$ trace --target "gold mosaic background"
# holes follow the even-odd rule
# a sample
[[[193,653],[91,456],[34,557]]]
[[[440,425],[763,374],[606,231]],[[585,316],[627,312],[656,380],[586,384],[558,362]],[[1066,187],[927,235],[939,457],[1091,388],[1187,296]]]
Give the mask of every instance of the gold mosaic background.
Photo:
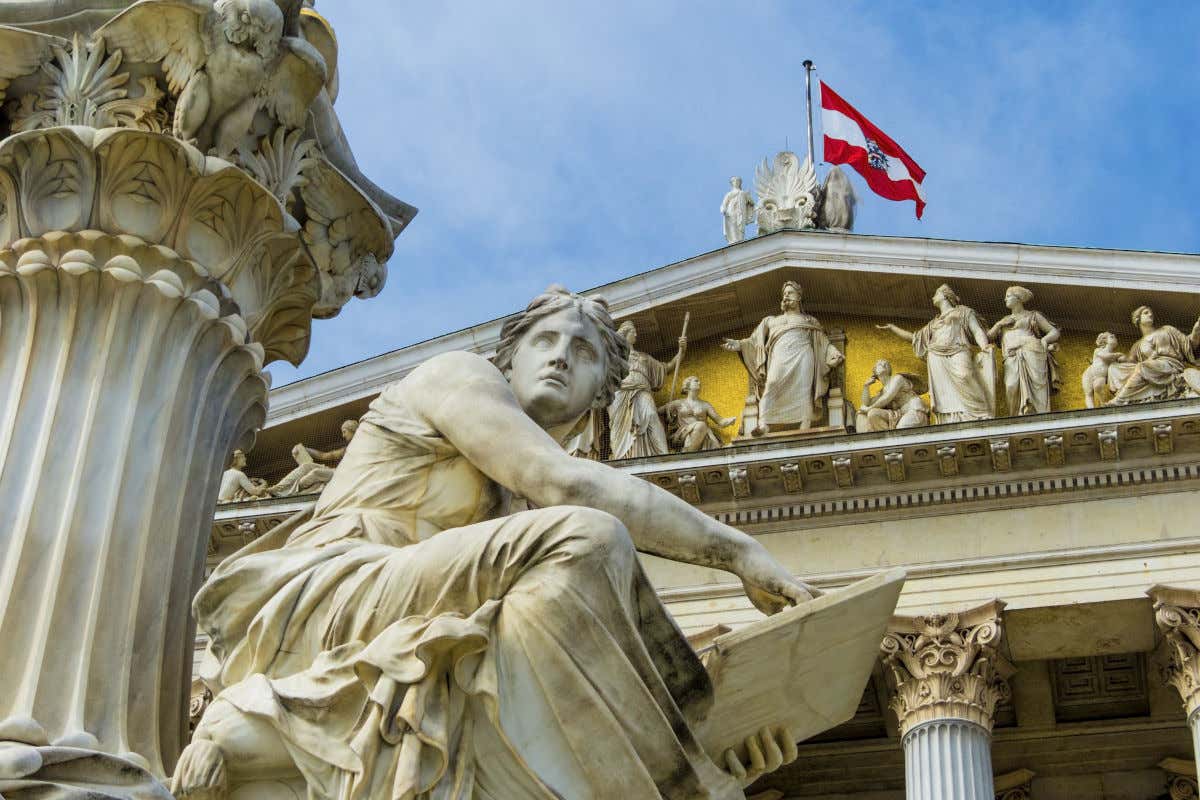
[[[875,329],[875,324],[891,320],[825,314],[819,317],[826,329],[841,328],[846,332],[846,398],[858,408],[863,383],[870,377],[873,365],[880,358],[888,358],[896,371],[925,375],[924,364],[913,353],[911,345],[887,331]],[[719,432],[726,443],[737,433],[748,387],[748,377],[737,354],[726,351],[719,346],[723,335],[699,340],[690,340],[680,370],[680,386],[687,375],[697,375],[702,382],[701,398],[710,401],[721,415],[737,417],[739,422]],[[1060,411],[1086,408],[1080,378],[1091,361],[1096,334],[1063,331],[1056,356],[1060,367],[1061,391],[1052,397],[1052,411]],[[997,352],[997,394],[999,416],[1007,416],[1004,399],[1002,359]],[[667,401],[671,377],[668,373],[665,386],[655,397],[660,406]],[[727,335],[736,338],[748,336],[753,327],[731,330]],[[900,326],[912,330],[920,324],[905,320]],[[672,353],[658,353],[657,357],[668,360]],[[1122,340],[1122,347],[1128,347],[1128,341]]]

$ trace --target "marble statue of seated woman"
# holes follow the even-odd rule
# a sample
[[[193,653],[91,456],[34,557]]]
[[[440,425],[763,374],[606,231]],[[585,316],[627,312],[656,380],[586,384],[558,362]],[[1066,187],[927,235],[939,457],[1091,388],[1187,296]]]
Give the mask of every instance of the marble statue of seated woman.
[[[786,739],[746,748],[761,755],[752,765],[714,762],[698,743],[713,685],[701,663],[661,604],[640,565],[637,550],[738,575],[752,603],[767,614],[807,600],[815,593],[774,560],[762,545],[647,482],[595,462],[569,457],[562,448],[593,408],[606,407],[625,372],[628,348],[602,303],[553,286],[505,324],[495,360],[457,351],[432,358],[373,400],[331,481],[315,503],[221,564],[195,598],[194,612],[211,645],[202,675],[216,695],[174,772],[176,797],[217,797],[255,781],[301,779],[311,797],[412,799],[742,798],[745,782],[795,756],[794,742]],[[513,510],[512,497],[524,498],[535,510]]]
[[[1111,395],[1107,405],[1124,405],[1185,397],[1200,397],[1200,362],[1195,353],[1200,344],[1200,318],[1187,335],[1171,325],[1156,326],[1154,311],[1148,306],[1142,305],[1132,312],[1131,321],[1141,334],[1141,338],[1134,344],[1126,358],[1111,363],[1108,368],[1108,384]]]

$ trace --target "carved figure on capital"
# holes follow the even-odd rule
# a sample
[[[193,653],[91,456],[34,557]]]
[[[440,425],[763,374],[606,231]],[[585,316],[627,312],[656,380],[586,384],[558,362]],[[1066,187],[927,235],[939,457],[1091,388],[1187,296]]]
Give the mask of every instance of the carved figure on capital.
[[[746,237],[746,227],[754,222],[755,216],[755,205],[750,193],[742,188],[742,179],[736,176],[730,178],[731,189],[724,196],[720,209],[724,219],[724,233],[727,243],[732,244],[744,241]]]
[[[743,429],[749,417],[753,426],[743,432],[755,436],[765,435],[773,429],[810,429],[821,418],[831,387],[831,371],[844,363],[844,355],[832,342],[819,321],[801,309],[802,288],[796,281],[786,281],[781,289],[780,314],[765,317],[746,339],[724,339],[721,347],[739,355],[749,375],[750,391],[747,401],[747,413],[743,418]]]
[[[972,309],[961,304],[958,296],[950,286],[943,284],[933,293],[932,302],[939,312],[932,321],[914,333],[890,323],[876,326],[912,343],[914,354],[926,362],[932,409],[938,423],[947,423],[991,419],[995,417],[995,370],[993,349],[980,316]]]
[[[345,445],[328,451],[323,451],[297,443],[291,451],[297,466],[282,479],[267,490],[271,496],[278,497],[317,493],[324,489],[333,476],[335,467],[341,460],[358,427],[358,422],[354,420],[346,420],[341,423],[340,430]]]
[[[880,359],[874,366],[871,377],[864,384],[861,397],[861,405],[857,413],[856,428],[858,432],[891,430],[924,426],[929,424],[929,410],[921,395],[927,391],[924,380],[918,376],[910,373],[894,373],[891,363],[886,359]],[[878,382],[881,390],[876,394],[871,394],[871,388]]]
[[[669,451],[666,431],[659,416],[653,393],[662,388],[666,377],[680,363],[687,343],[686,337],[679,337],[677,353],[667,362],[661,362],[646,353],[636,350],[637,330],[633,322],[627,320],[620,325],[619,331],[629,346],[628,372],[614,395],[608,410],[609,416],[611,458],[618,459],[662,455]]]
[[[1051,395],[1059,391],[1061,384],[1058,364],[1054,354],[1061,334],[1060,329],[1039,312],[1025,308],[1033,297],[1032,291],[1020,286],[1011,286],[1005,292],[1005,304],[1011,313],[992,326],[987,333],[989,341],[999,338],[1004,365],[1004,377],[1008,415],[1017,416],[1050,412]]]
[[[1200,318],[1187,335],[1171,325],[1157,325],[1153,309],[1146,304],[1132,311],[1131,321],[1141,334],[1141,338],[1135,343],[1125,358],[1110,363],[1108,371],[1108,387],[1112,395],[1107,405],[1123,405],[1200,396],[1200,361],[1197,357],[1197,350],[1200,346]]]
[[[710,423],[718,428],[724,428],[736,423],[736,417],[722,418],[711,403],[700,398],[701,382],[696,375],[685,377],[682,386],[683,398],[670,401],[658,410],[667,418],[668,440],[679,452],[693,452],[721,447],[723,443],[712,429]]]

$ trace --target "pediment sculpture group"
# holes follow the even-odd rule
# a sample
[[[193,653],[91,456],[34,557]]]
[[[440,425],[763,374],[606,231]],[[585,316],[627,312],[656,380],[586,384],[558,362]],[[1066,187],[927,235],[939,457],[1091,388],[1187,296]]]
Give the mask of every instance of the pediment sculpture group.
[[[979,313],[962,303],[955,290],[943,283],[930,298],[937,314],[915,332],[890,323],[876,326],[912,344],[914,354],[925,364],[925,375],[895,371],[888,358],[879,358],[861,389],[858,407],[841,413],[859,433],[991,419],[997,417],[997,360],[1001,361],[1004,394],[1010,416],[1048,413],[1063,378],[1056,354],[1062,330],[1039,311],[1029,308],[1034,293],[1018,285],[1005,291],[1007,315],[988,328]],[[755,438],[772,432],[801,434],[827,425],[837,409],[829,407],[844,355],[817,318],[801,310],[802,287],[793,280],[781,286],[780,314],[766,316],[745,339],[725,338],[721,347],[737,355],[748,375],[749,391],[743,417],[745,433]],[[679,385],[680,395],[659,406],[654,397],[679,370],[688,341],[681,335],[676,353],[665,362],[636,349],[638,332],[633,322],[625,321],[618,330],[630,349],[628,370],[607,409],[607,432],[597,419],[569,448],[573,453],[599,459],[599,442],[607,433],[610,459],[635,458],[719,448],[725,444],[718,432],[737,423],[737,416],[724,417],[703,397],[700,377],[688,374]],[[1080,378],[1087,408],[1200,396],[1200,319],[1187,335],[1174,326],[1157,324],[1152,308],[1144,304],[1132,312],[1131,321],[1141,336],[1129,350],[1122,350],[1117,335],[1109,330],[1098,335],[1091,362]],[[245,455],[237,450],[221,485],[220,502],[311,494],[325,488],[346,446],[325,451],[299,444],[291,450],[297,467],[274,485],[245,476]],[[352,439],[358,423],[347,419],[340,428],[346,444]]]
[[[943,283],[930,298],[937,313],[926,325],[912,332],[892,323],[876,325],[911,344],[915,355],[926,365],[925,376],[895,371],[887,358],[878,359],[862,389],[858,408],[851,413],[857,432],[878,431],[991,419],[997,417],[997,359],[1002,363],[1003,391],[1010,416],[1050,413],[1052,396],[1062,385],[1061,369],[1055,356],[1062,330],[1039,311],[1029,308],[1034,293],[1023,286],[1008,287],[1004,300],[1009,313],[989,328],[979,313],[962,303],[954,289]],[[801,309],[802,287],[789,280],[781,288],[781,314],[766,316],[745,339],[724,338],[721,347],[738,355],[749,377],[750,390],[744,415],[747,434],[757,437],[771,433],[804,433],[829,422],[835,410],[828,407],[844,355],[819,321]],[[684,397],[656,407],[654,396],[682,358],[687,342],[681,337],[676,354],[665,363],[637,350],[634,324],[626,321],[621,328],[631,348],[630,370],[609,410],[610,452],[613,459],[661,455],[672,451],[689,452],[721,446],[721,440],[714,430],[734,425],[736,417],[722,417],[712,404],[700,397],[701,383],[692,375],[681,384]],[[1098,335],[1091,363],[1080,378],[1088,408],[1200,396],[1200,319],[1187,335],[1171,325],[1158,325],[1150,306],[1139,306],[1130,319],[1141,336],[1128,351],[1121,351],[1117,335],[1107,331]]]

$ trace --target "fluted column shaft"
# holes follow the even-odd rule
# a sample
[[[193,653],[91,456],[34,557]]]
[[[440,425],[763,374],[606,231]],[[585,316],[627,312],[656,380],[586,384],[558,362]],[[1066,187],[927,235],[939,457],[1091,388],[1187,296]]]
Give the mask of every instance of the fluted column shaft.
[[[186,728],[185,698],[191,651],[190,598],[198,586],[208,526],[223,463],[231,448],[263,421],[267,393],[256,352],[244,344],[245,325],[226,312],[191,266],[158,250],[100,234],[85,236],[62,234],[22,242],[15,266],[0,265],[0,630],[0,725],[16,740],[100,750],[142,764],[159,776],[178,750]]]
[[[1007,680],[1013,669],[999,650],[1003,632],[1002,603],[997,601],[958,613],[893,618],[881,647],[892,690],[890,705],[897,716],[905,754],[907,800],[994,800],[995,789],[990,756],[991,731],[997,703],[1009,694]]]
[[[974,723],[955,719],[940,719],[924,723],[910,730],[903,739],[906,769],[906,800],[994,800],[994,785],[990,752],[991,734],[987,729]]]

